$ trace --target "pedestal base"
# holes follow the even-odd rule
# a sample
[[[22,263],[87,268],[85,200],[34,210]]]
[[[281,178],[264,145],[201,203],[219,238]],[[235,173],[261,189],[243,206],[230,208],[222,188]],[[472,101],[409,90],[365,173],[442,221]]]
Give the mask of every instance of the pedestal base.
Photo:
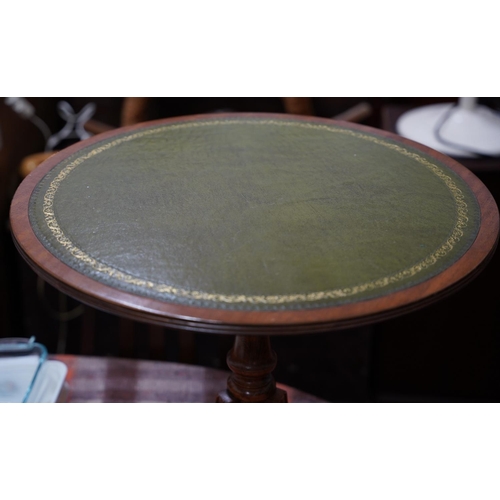
[[[272,402],[287,402],[287,396],[285,391],[276,388],[276,384],[272,372],[276,365],[276,355],[271,349],[269,336],[242,336],[238,335],[235,339],[234,347],[228,352],[227,363],[232,372],[227,381],[227,389],[218,394],[216,402],[242,402],[249,403]]]
[[[264,403],[288,403],[288,400],[286,391],[277,388],[273,396],[261,402]],[[227,390],[224,390],[219,393],[216,400],[217,403],[242,403],[246,402],[232,396]]]

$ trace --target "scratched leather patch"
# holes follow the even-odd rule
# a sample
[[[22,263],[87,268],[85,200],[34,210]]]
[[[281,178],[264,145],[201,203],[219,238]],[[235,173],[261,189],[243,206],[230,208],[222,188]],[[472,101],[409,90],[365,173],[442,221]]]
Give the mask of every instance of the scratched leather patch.
[[[383,296],[416,285],[438,274],[458,260],[472,244],[479,230],[480,216],[477,200],[465,182],[445,165],[415,149],[371,133],[310,121],[299,121],[284,115],[283,119],[255,118],[209,118],[147,127],[118,135],[87,147],[55,166],[38,185],[30,201],[30,220],[37,237],[56,257],[82,274],[118,289],[160,300],[198,306],[242,310],[275,310],[325,307]]]

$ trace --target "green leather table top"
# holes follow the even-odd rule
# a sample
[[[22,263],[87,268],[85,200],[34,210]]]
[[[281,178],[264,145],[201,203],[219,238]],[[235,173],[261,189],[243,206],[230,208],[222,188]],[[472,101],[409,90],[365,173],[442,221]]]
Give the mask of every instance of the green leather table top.
[[[389,294],[428,280],[453,264],[467,251],[479,231],[480,215],[477,200],[465,182],[444,164],[416,149],[371,132],[361,132],[338,125],[299,120],[283,115],[283,119],[264,117],[210,117],[178,123],[154,125],[123,133],[82,149],[53,168],[38,185],[31,198],[29,209],[30,223],[37,237],[52,254],[75,270],[109,286],[143,296],[186,305],[239,310],[274,310],[315,308],[360,301]]]

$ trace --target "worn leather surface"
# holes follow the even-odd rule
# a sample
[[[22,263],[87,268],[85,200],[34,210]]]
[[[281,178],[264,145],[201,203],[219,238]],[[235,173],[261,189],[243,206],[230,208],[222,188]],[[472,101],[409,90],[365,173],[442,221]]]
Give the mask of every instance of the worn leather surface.
[[[30,219],[36,235],[49,250],[69,266],[101,282],[126,291],[163,300],[208,307],[269,310],[320,307],[356,301],[387,294],[433,277],[461,257],[477,236],[480,220],[477,202],[467,185],[453,171],[420,152],[373,134],[355,132],[339,127],[296,121],[285,115],[283,119],[253,118],[202,119],[178,125],[154,126],[123,134],[83,149],[53,168],[36,188],[30,203]]]

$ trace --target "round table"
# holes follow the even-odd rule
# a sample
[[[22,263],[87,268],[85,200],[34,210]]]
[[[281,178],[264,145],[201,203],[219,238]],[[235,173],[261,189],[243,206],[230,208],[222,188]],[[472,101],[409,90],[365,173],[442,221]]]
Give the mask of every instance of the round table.
[[[108,132],[71,146],[48,159],[22,182],[11,205],[11,224],[17,248],[33,269],[49,283],[87,304],[132,319],[194,331],[236,335],[234,346],[227,358],[232,374],[217,401],[286,402],[286,392],[277,388],[271,373],[277,361],[270,345],[270,336],[331,331],[380,321],[429,304],[465,284],[482,270],[498,243],[499,212],[490,193],[472,173],[448,157],[409,140],[376,129],[320,118],[283,115],[237,113],[193,116],[149,122]]]

